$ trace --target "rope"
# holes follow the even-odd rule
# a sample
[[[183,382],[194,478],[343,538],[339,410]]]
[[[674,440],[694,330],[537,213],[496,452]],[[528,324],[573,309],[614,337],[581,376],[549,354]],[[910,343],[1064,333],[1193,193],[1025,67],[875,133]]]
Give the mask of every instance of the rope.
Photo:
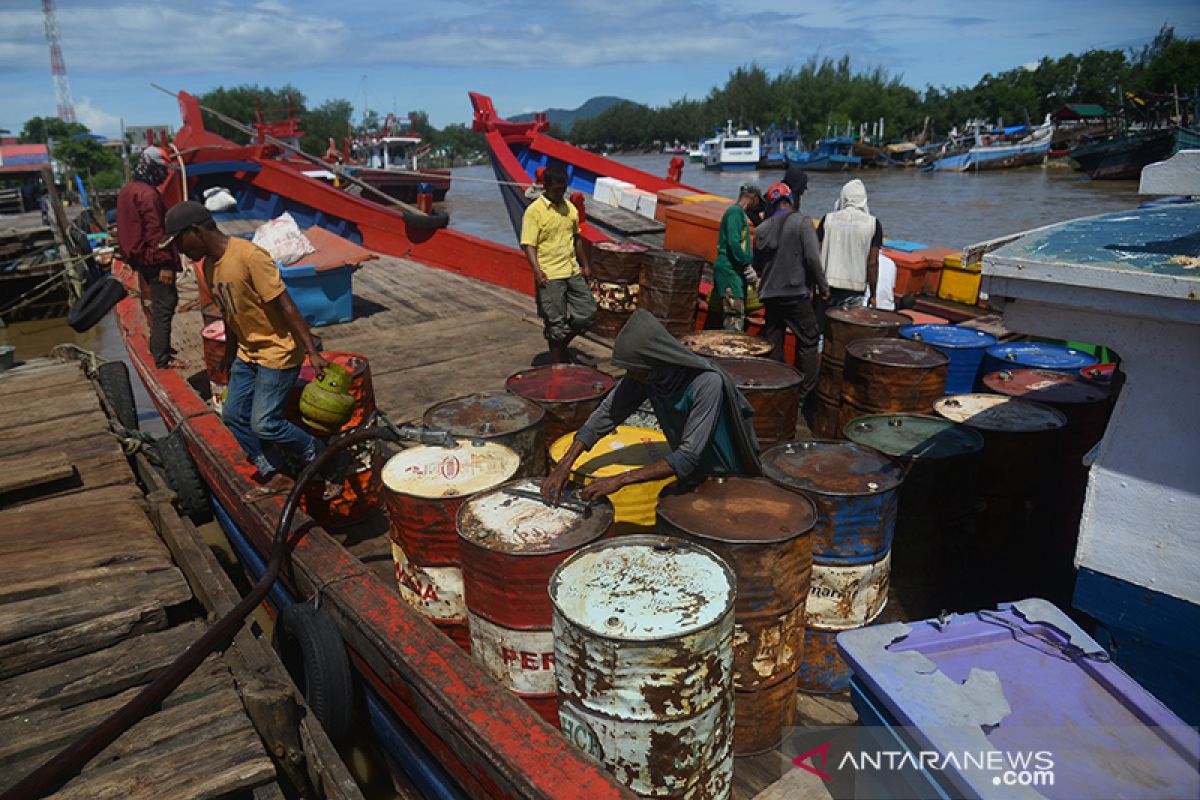
[[[21,310],[31,305],[53,291],[57,290],[59,287],[55,285],[59,280],[64,278],[67,270],[61,270],[42,283],[27,292],[0,311],[0,326],[4,326],[3,317]]]

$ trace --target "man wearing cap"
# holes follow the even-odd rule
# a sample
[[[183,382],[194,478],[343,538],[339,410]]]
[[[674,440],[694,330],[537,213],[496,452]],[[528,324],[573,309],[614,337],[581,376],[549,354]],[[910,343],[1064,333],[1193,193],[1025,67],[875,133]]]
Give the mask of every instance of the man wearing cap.
[[[765,196],[771,215],[757,228],[754,242],[755,266],[760,276],[759,295],[764,304],[765,320],[763,334],[772,344],[771,358],[785,362],[784,344],[786,331],[791,330],[796,340],[795,365],[802,374],[801,399],[807,397],[815,387],[818,373],[818,328],[812,302],[814,295],[829,298],[830,290],[822,268],[817,233],[810,217],[795,210],[792,189],[783,182],[770,186]]]
[[[179,250],[194,261],[204,260],[204,275],[225,322],[226,348],[222,366],[229,368],[229,383],[223,407],[224,421],[264,481],[272,489],[287,488],[273,447],[279,447],[308,464],[324,446],[320,441],[285,418],[285,405],[305,356],[318,373],[329,365],[316,346],[308,327],[286,290],[279,270],[267,251],[244,239],[228,237],[218,229],[209,211],[201,204],[188,201],[172,207],[166,216],[164,248],[175,242]]]
[[[166,180],[170,166],[163,150],[157,147],[146,147],[133,171],[132,180],[121,189],[117,201],[117,241],[122,258],[137,271],[149,289],[151,320],[150,349],[157,368],[164,369],[172,365],[171,333],[173,316],[177,303],[176,274],[180,262],[174,247],[158,248],[164,232],[165,205],[157,188]]]
[[[738,200],[727,209],[722,216],[719,228],[716,259],[713,265],[714,290],[708,314],[720,320],[720,325],[711,325],[729,331],[745,331],[745,302],[747,286],[757,279],[752,267],[753,256],[751,251],[748,213],[758,209],[762,203],[761,191],[754,185],[741,186]]]

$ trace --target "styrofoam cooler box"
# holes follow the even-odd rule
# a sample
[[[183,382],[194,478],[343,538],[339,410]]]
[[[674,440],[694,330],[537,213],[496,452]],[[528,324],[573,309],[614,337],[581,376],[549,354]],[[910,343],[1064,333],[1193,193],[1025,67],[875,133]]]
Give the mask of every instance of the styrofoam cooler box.
[[[637,213],[650,219],[655,219],[656,215],[658,199],[656,194],[647,192],[643,192],[639,197],[637,209]]]
[[[596,180],[593,194],[594,198],[597,202],[604,203],[613,206],[618,206],[619,202],[620,190],[626,188],[634,188],[631,183],[607,177],[601,177]]]
[[[652,194],[643,190],[633,187],[621,187],[619,192],[618,207],[637,213],[639,208],[649,200],[656,202],[656,197]]]

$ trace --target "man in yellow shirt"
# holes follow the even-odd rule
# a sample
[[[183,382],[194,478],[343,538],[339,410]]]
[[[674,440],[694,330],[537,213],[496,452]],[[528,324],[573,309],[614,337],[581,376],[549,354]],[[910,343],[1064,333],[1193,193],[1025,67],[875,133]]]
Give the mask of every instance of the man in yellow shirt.
[[[567,185],[566,169],[560,165],[551,165],[545,169],[543,177],[544,194],[531,202],[524,213],[520,242],[532,269],[536,285],[537,310],[544,323],[544,335],[548,342],[553,363],[567,363],[570,359],[569,343],[572,339],[590,328],[595,318],[597,307],[586,280],[589,274],[586,254],[581,237],[578,210],[564,198]]]
[[[318,373],[329,365],[314,343],[309,328],[287,292],[278,268],[267,251],[243,239],[228,237],[219,230],[207,209],[197,202],[181,202],[166,213],[163,248],[175,241],[179,250],[194,261],[204,260],[204,275],[225,322],[226,349],[222,366],[229,368],[229,383],[223,409],[224,422],[269,487],[282,490],[290,484],[279,472],[278,453],[271,453],[272,446],[284,448],[307,464],[324,447],[323,443],[285,418],[285,405],[305,356]]]

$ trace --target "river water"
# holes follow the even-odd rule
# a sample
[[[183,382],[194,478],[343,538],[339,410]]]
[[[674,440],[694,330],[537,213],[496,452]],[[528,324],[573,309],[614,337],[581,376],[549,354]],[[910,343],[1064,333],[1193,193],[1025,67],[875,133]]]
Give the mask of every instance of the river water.
[[[866,184],[871,212],[880,219],[886,236],[954,248],[1067,219],[1133,208],[1141,202],[1135,181],[1094,181],[1064,165],[967,174],[953,173],[920,173],[912,169],[863,170],[857,173],[809,173],[809,187],[802,199],[801,210],[815,217],[833,210],[843,184],[855,176]],[[455,180],[447,199],[452,228],[515,247],[516,239],[495,184],[474,181],[495,179],[491,165],[453,169],[453,176],[475,180]],[[741,183],[756,182],[763,190],[782,178],[782,171],[726,172],[704,170],[699,164],[686,164],[682,183],[707,192],[734,199]],[[613,156],[617,161],[655,175],[665,176],[671,156],[663,153]]]
[[[814,217],[832,210],[842,185],[852,177],[859,177],[866,183],[871,211],[881,219],[886,236],[954,248],[1062,220],[1135,207],[1141,201],[1134,181],[1094,181],[1066,167],[1046,167],[967,174],[946,173],[926,174],[910,170],[865,170],[858,173],[810,173],[809,186],[800,208]],[[454,182],[446,201],[452,228],[507,245],[516,246],[516,238],[500,197],[491,165],[453,169]],[[16,357],[21,360],[46,354],[56,343],[75,342],[108,358],[125,358],[124,349],[111,314],[94,330],[77,335],[60,319],[20,323],[0,328],[0,343],[16,344]],[[684,183],[710,193],[733,198],[742,182],[756,182],[763,189],[783,176],[781,171],[741,172],[708,171],[695,164],[685,166]],[[663,154],[615,155],[615,160],[653,174],[665,176],[671,156]],[[142,413],[151,408],[138,380],[133,381]]]

